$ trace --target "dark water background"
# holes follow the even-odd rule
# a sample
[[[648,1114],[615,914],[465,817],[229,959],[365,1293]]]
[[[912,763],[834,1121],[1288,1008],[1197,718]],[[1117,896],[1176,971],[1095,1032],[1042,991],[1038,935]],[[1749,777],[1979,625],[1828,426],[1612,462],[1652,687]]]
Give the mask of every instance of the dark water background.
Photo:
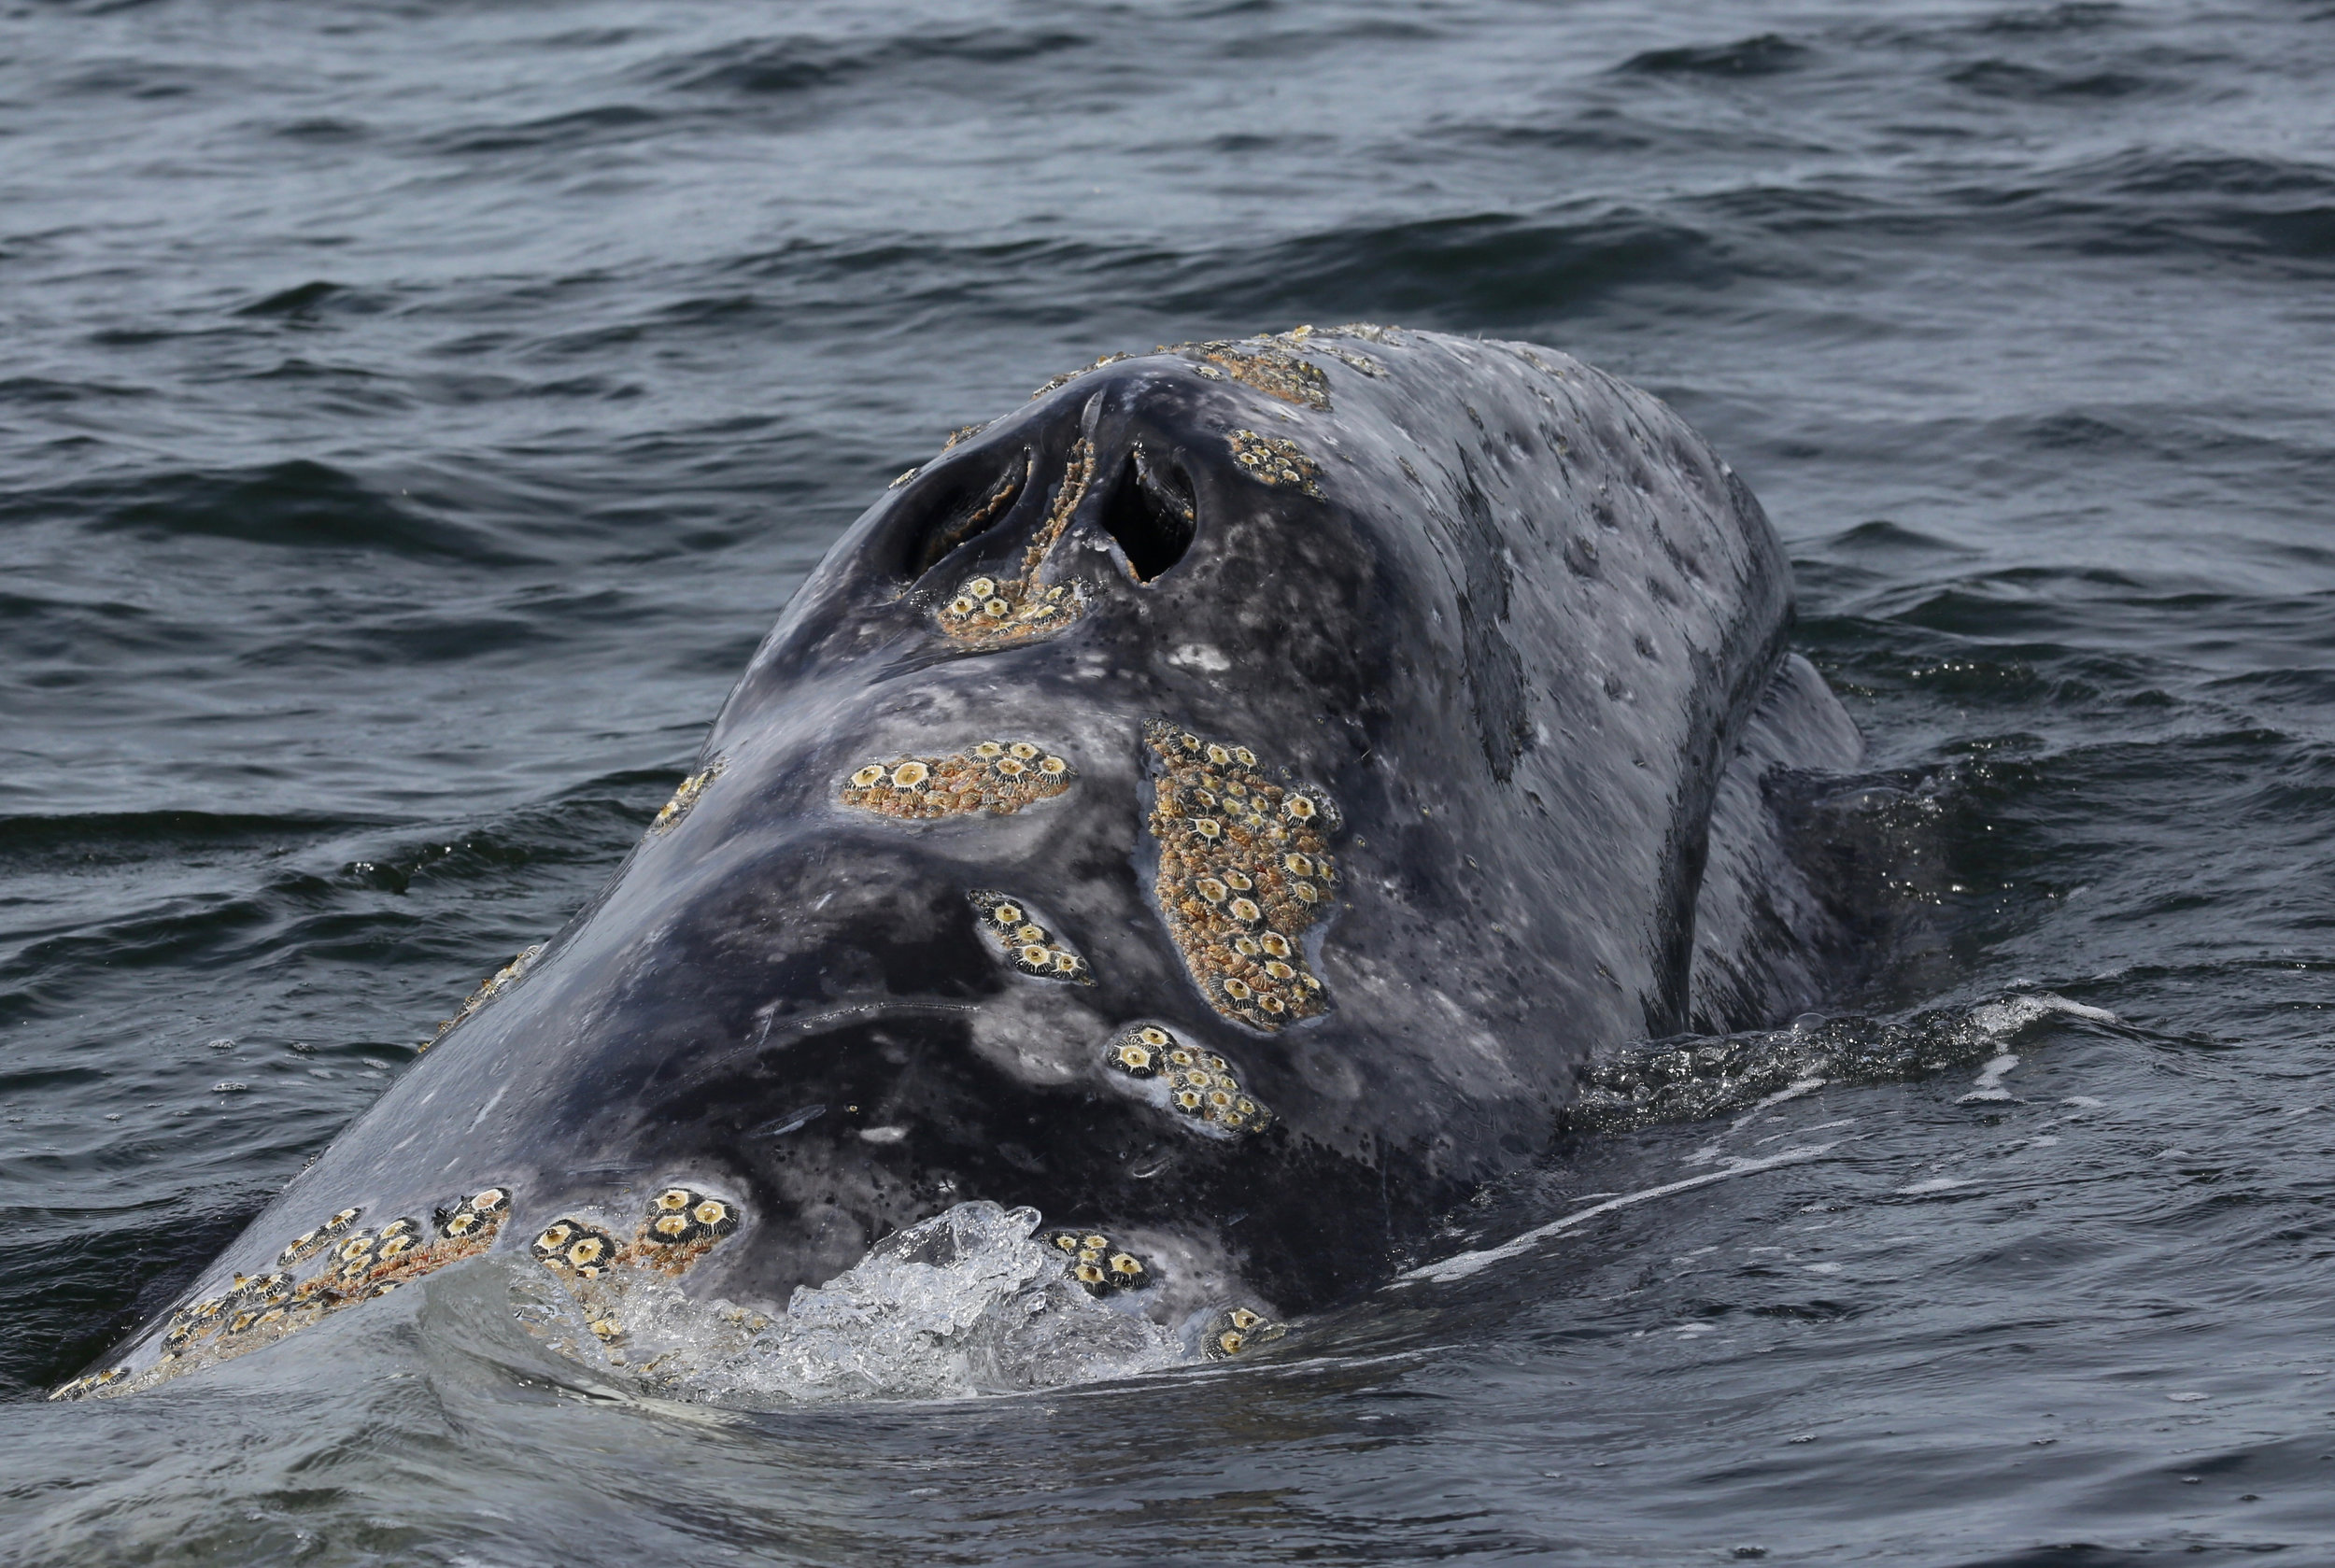
[[[0,3],[0,1560],[29,1562],[1529,1561],[2020,1563],[2335,1560],[2335,1091],[2328,807],[2334,802],[2335,8],[2303,0],[2150,5],[1095,4],[4,3]],[[1964,1102],[1972,1073],[1813,1094],[1743,1125],[1668,1126],[1588,1144],[1480,1217],[1492,1236],[1694,1172],[1694,1155],[1833,1143],[1825,1157],[1614,1212],[1464,1281],[1391,1288],[1257,1367],[975,1404],[693,1415],[577,1391],[516,1354],[481,1275],[350,1315],[333,1358],[259,1357],[143,1399],[57,1406],[36,1398],[177,1291],[261,1203],[375,1096],[475,980],[578,907],[663,801],[733,676],[812,560],[891,475],[1054,374],[1111,349],[1355,318],[1541,340],[1667,397],[1750,478],[1800,563],[1804,648],[1852,701],[1907,849],[1893,879],[1939,935],[1850,1009],[1883,1015],[2045,985],[2123,1022],[2043,1021],[2017,1034],[2010,1101]]]

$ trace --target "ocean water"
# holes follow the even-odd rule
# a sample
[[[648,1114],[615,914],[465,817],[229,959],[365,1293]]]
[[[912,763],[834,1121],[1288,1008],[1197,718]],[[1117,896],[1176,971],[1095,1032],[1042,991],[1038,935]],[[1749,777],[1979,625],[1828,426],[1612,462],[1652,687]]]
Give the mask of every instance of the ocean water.
[[[1397,1562],[2059,1564],[2335,1559],[2335,10],[2320,0],[2077,4],[962,3],[0,3],[0,1561],[29,1563]],[[1987,1051],[1898,1082],[1829,1082],[1751,1110],[1577,1137],[1549,1165],[1454,1219],[1426,1267],[1248,1362],[1029,1394],[703,1407],[602,1388],[514,1330],[501,1277],[474,1267],[322,1326],[331,1354],[262,1355],[141,1398],[54,1405],[40,1396],[179,1292],[266,1198],[382,1090],[480,975],[557,927],[601,883],[674,785],[729,685],[812,561],[891,476],[1054,374],[1117,348],[1359,318],[1551,343],[1655,390],[1705,431],[1760,493],[1798,563],[1802,648],[1845,695],[1872,744],[1872,770],[1825,803],[1841,873],[1889,888],[1917,939],[1801,1030],[1981,1031]]]

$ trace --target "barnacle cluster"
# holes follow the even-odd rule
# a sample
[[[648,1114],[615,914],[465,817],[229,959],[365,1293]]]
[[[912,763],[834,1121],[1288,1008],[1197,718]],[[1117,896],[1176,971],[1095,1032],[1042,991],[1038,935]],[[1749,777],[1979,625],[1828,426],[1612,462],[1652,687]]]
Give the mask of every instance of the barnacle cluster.
[[[1066,759],[1029,742],[987,740],[958,753],[867,764],[854,772],[841,790],[841,803],[887,816],[915,821],[979,812],[1008,815],[1036,801],[1062,794],[1078,776]]]
[[[1286,1333],[1285,1325],[1267,1321],[1263,1315],[1246,1307],[1234,1307],[1217,1312],[1201,1331],[1201,1347],[1210,1360],[1226,1360],[1258,1345],[1283,1337]]]
[[[1130,356],[1123,351],[1105,355],[1078,369],[1054,375],[1030,394],[1032,400],[1040,398],[1079,377],[1109,365],[1127,360]]]
[[[545,943],[536,943],[522,951],[508,964],[483,982],[465,1000],[454,1016],[440,1023],[430,1044],[478,1010],[501,992],[522,976],[545,950]]]
[[[55,1391],[50,1398],[75,1398],[99,1391],[128,1391],[247,1353],[347,1307],[385,1294],[451,1263],[487,1250],[509,1211],[509,1190],[490,1185],[437,1209],[430,1225],[414,1217],[394,1218],[375,1228],[361,1226],[362,1208],[345,1208],[290,1242],[277,1254],[276,1269],[259,1275],[237,1275],[227,1287],[176,1310],[163,1326],[157,1363],[134,1377],[123,1367],[80,1378]],[[319,1265],[304,1279],[293,1271],[311,1262]]]
[[[1100,1232],[1065,1229],[1047,1232],[1044,1242],[1068,1256],[1069,1275],[1094,1297],[1101,1298],[1120,1291],[1143,1288],[1151,1282],[1151,1271],[1141,1259]]]
[[[529,1245],[531,1256],[569,1282],[598,1280],[619,1267],[641,1267],[677,1277],[738,1227],[741,1214],[735,1203],[684,1186],[672,1186],[652,1197],[630,1241],[620,1241],[610,1230],[573,1215],[559,1219],[540,1232]]]
[[[1381,379],[1386,374],[1384,366],[1372,357],[1327,340],[1340,336],[1361,337],[1382,343],[1394,341],[1386,330],[1357,322],[1349,326],[1319,330],[1304,324],[1275,336],[1275,341],[1332,358],[1368,376]]]
[[[1261,335],[1244,340],[1224,340],[1171,346],[1161,350],[1193,356],[1204,365],[1216,367],[1235,380],[1281,401],[1324,413],[1331,407],[1328,378],[1319,367],[1291,350],[1298,339],[1293,333],[1277,336]]]
[[[1033,918],[1025,901],[997,891],[975,890],[968,896],[978,914],[981,927],[994,941],[1007,962],[1025,974],[1090,985],[1095,982],[1086,960],[1047,927]]]
[[[1228,435],[1229,447],[1242,473],[1270,487],[1296,488],[1305,494],[1319,498],[1322,494],[1318,480],[1322,469],[1290,439],[1267,435],[1248,429],[1237,429]]]
[[[1011,646],[1056,631],[1076,621],[1083,610],[1083,591],[1076,581],[1051,584],[1040,581],[1040,572],[1095,479],[1096,459],[1092,442],[1083,438],[1072,445],[1048,513],[1025,549],[1018,574],[1010,578],[985,574],[968,579],[937,612],[939,626],[954,642],[981,650]]]
[[[955,640],[985,647],[1009,645],[1059,629],[1076,619],[1083,610],[1083,591],[1076,582],[1043,585],[1029,579],[1002,579],[983,575],[967,580],[938,614],[942,629]]]
[[[1196,983],[1220,1013],[1266,1031],[1326,1010],[1327,999],[1302,950],[1302,935],[1328,913],[1337,872],[1326,841],[1340,824],[1337,810],[1326,793],[1310,786],[1269,781],[1248,748],[1208,742],[1174,725],[1155,720],[1145,727],[1145,741],[1157,758],[1150,828],[1160,848],[1155,892],[1168,929]]]
[[[607,1228],[573,1214],[556,1220],[532,1238],[529,1250],[581,1307],[588,1331],[613,1352],[628,1340],[627,1320],[644,1299],[639,1293],[654,1274],[677,1278],[741,1224],[741,1210],[734,1202],[678,1184],[659,1191],[651,1198],[628,1242]]]
[[[725,769],[726,759],[717,758],[702,770],[686,777],[676,788],[674,795],[659,811],[651,825],[651,832],[667,831],[687,813],[708,786]]]
[[[1244,1091],[1227,1062],[1222,1056],[1190,1046],[1163,1026],[1140,1024],[1123,1032],[1105,1048],[1104,1060],[1107,1067],[1135,1080],[1159,1081],[1168,1095],[1168,1103],[1179,1112],[1233,1135],[1261,1132],[1274,1120],[1270,1111]]]

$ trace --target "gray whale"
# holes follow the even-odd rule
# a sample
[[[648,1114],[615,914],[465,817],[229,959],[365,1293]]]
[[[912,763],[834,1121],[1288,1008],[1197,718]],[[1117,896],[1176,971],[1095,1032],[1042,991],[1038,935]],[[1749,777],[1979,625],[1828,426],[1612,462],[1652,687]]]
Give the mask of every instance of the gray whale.
[[[1788,561],[1746,485],[1663,404],[1555,350],[1357,325],[1115,357],[1061,379],[899,480],[833,546],[761,646],[714,725],[699,767],[604,889],[564,930],[488,982],[422,1059],[255,1219],[180,1307],[64,1394],[115,1393],[244,1352],[474,1253],[502,1250],[565,1286],[606,1347],[627,1343],[625,1284],[770,1311],[954,1206],[980,1199],[1041,1210],[1068,1280],[1223,1354],[1385,1278],[1455,1202],[1548,1152],[1578,1077],[1598,1055],[1651,1036],[1764,1024],[1809,1006],[1846,932],[1793,863],[1763,790],[1778,770],[1840,770],[1858,758],[1856,730],[1814,670],[1785,648],[1793,611]]]

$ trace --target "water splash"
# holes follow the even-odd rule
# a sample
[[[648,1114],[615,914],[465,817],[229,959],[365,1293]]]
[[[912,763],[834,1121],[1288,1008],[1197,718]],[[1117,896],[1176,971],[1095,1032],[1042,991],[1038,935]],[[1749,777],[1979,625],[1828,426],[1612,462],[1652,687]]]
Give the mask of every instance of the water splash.
[[[1039,1211],[975,1200],[879,1240],[857,1264],[821,1286],[797,1288],[783,1315],[771,1319],[727,1303],[693,1302],[672,1281],[647,1275],[627,1281],[618,1337],[597,1334],[571,1301],[544,1294],[520,1307],[521,1321],[556,1348],[589,1361],[602,1361],[668,1397],[742,1406],[856,1399],[926,1400],[1005,1392],[1131,1376],[1196,1362],[1200,1358],[1179,1334],[1087,1293],[1068,1277],[1063,1254],[1034,1240]]]

